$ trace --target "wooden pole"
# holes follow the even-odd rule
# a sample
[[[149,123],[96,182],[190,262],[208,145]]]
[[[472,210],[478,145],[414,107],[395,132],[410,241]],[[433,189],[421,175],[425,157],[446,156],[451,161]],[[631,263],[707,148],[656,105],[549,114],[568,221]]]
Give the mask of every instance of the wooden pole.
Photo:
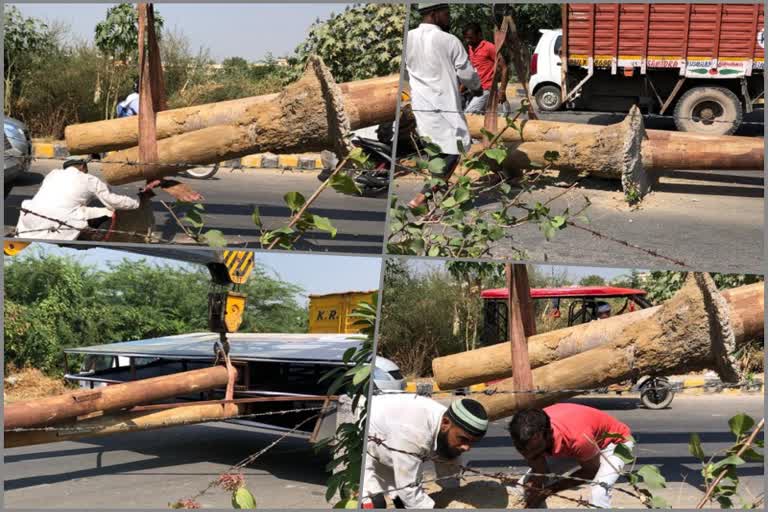
[[[147,379],[108,386],[91,390],[78,391],[47,398],[10,403],[6,405],[4,413],[4,426],[6,430],[53,424],[99,411],[114,411],[166,399],[226,386],[229,378],[228,369],[222,365],[207,368]]]
[[[505,264],[506,282],[508,293],[507,303],[508,311],[508,328],[510,343],[513,381],[516,390],[526,390],[533,389],[533,378],[529,359],[527,338],[531,332],[530,303],[530,290],[525,291],[528,287],[527,271],[524,264]]]

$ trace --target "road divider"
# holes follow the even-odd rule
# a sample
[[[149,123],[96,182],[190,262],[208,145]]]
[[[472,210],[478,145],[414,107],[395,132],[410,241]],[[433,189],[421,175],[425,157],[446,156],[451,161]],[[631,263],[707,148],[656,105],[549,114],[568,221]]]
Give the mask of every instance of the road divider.
[[[221,163],[221,167],[228,167],[245,170],[256,169],[315,170],[321,170],[323,166],[320,155],[315,153],[303,154],[289,154],[277,155],[269,153],[264,153],[245,156],[240,158],[226,161]],[[64,159],[71,156],[64,141],[33,141],[32,155],[36,158],[45,159]],[[110,154],[106,153],[102,157]]]

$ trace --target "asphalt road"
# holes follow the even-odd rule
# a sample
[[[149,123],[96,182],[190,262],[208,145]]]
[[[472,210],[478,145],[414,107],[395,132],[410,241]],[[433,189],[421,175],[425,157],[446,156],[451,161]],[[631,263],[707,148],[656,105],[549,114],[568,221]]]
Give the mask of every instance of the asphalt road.
[[[193,496],[230,467],[277,439],[276,435],[225,423],[199,425],[26,447],[5,450],[4,461],[5,488],[4,503],[5,508],[136,509],[146,508],[163,509],[173,502]],[[324,498],[326,475],[324,467],[330,458],[325,454],[316,454],[307,440],[299,438],[286,438],[257,460],[244,471],[246,485],[256,497],[258,508],[329,508]],[[197,500],[205,508],[231,508],[229,494],[215,487]]]
[[[661,492],[673,508],[693,508],[703,495],[700,488],[702,481],[699,462],[688,452],[689,433],[696,432],[700,434],[705,454],[710,455],[732,445],[733,436],[728,427],[729,418],[744,411],[758,421],[764,416],[763,396],[707,395],[679,395],[675,396],[670,408],[655,411],[643,408],[636,396],[582,397],[572,399],[573,402],[598,408],[612,415],[630,427],[637,442],[637,466],[648,464],[659,466],[667,482],[667,488]],[[506,428],[507,420],[492,422],[488,435],[466,455],[469,466],[488,473],[503,472],[520,474],[528,469],[523,460],[511,444]],[[740,491],[746,498],[754,497],[763,492],[764,469],[762,464],[750,463],[739,467],[738,472],[741,484]],[[615,492],[613,505],[626,508],[644,508],[630,497]]]
[[[546,261],[550,263],[608,265],[625,267],[664,269],[680,268],[680,264],[695,270],[743,273],[763,273],[764,178],[762,173],[746,171],[704,171],[676,170],[661,175],[655,190],[635,209],[624,203],[620,182],[587,177],[577,187],[565,192],[572,178],[555,176],[522,199],[530,203],[546,200],[565,193],[551,204],[554,215],[568,207],[573,211],[581,208],[587,195],[592,203],[586,213],[590,221],[587,227],[600,233],[602,237],[574,228],[559,231],[553,240],[547,242],[537,225],[527,224],[508,230],[507,236],[492,247],[491,256],[495,258],[513,258],[522,256],[533,261]],[[620,121],[622,116],[594,113],[556,113],[541,117],[548,120],[605,125]],[[422,183],[414,178],[396,179],[395,194],[404,199],[410,199],[420,188]],[[762,126],[746,125],[739,131],[738,135],[762,135]],[[656,129],[672,129],[671,122],[664,120],[650,120],[645,126]],[[486,197],[477,206],[495,210],[500,204],[492,197]],[[762,121],[761,111],[744,117],[751,122]]]
[[[283,200],[284,193],[296,190],[308,198],[321,183],[317,179],[318,171],[285,171],[265,169],[230,170],[222,168],[211,180],[180,179],[205,196],[205,228],[221,230],[230,244],[258,246],[259,231],[251,219],[254,206],[258,206],[265,228],[274,230],[287,224],[290,213]],[[381,254],[383,238],[386,198],[366,198],[343,195],[329,188],[322,193],[310,209],[311,213],[330,218],[338,232],[335,238],[324,232],[309,232],[297,247],[306,250]],[[6,232],[17,224],[18,208],[23,200],[31,198],[48,172],[64,162],[56,160],[35,160],[32,165],[30,172],[17,183],[5,203],[5,226]],[[173,203],[173,198],[161,192],[153,200],[157,234],[163,239],[183,243],[190,243],[160,200]],[[112,188],[118,192],[134,196],[139,188],[139,184],[130,184]],[[99,175],[99,164],[89,166],[94,175]]]

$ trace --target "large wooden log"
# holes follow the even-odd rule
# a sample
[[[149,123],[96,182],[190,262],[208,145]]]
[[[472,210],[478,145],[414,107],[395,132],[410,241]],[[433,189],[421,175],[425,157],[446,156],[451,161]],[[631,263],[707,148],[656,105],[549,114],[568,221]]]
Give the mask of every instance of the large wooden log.
[[[217,125],[248,124],[255,112],[274,104],[281,95],[277,93],[162,111],[156,117],[158,140]],[[374,125],[393,120],[397,99],[399,75],[382,77],[339,84],[339,88],[344,98],[345,107],[352,129]],[[92,154],[129,148],[138,145],[138,117],[130,117],[66,126],[65,137],[70,154]]]
[[[519,130],[507,129],[500,139],[510,144],[512,150],[507,164],[521,168],[546,164],[545,151],[558,151],[561,157],[553,166],[558,169],[583,171],[603,177],[620,178],[627,158],[634,156],[645,170],[652,171],[680,169],[713,170],[764,170],[764,139],[759,137],[715,136],[657,130],[645,130],[638,109],[633,109],[624,121],[613,125],[603,126],[545,121],[519,121],[522,128],[522,138]],[[471,135],[476,138],[482,138],[483,116],[466,115]],[[502,118],[498,123],[497,131],[501,131],[506,125],[506,120]]]
[[[4,447],[8,448],[102,436],[121,433],[148,430],[194,424],[203,422],[224,420],[241,414],[245,407],[237,404],[206,404],[204,405],[192,405],[154,411],[129,412],[113,415],[109,415],[56,425],[56,430],[35,430],[4,433]]]
[[[621,337],[625,331],[658,314],[662,305],[638,311],[536,335],[529,339],[529,355],[531,367],[537,368],[607,344]],[[435,382],[440,389],[453,389],[512,376],[512,364],[508,343],[501,343],[466,352],[440,357],[433,360],[432,366]],[[728,307],[731,326],[737,343],[763,336],[764,320],[764,305],[763,282],[723,291],[721,294]]]
[[[311,58],[301,79],[290,85],[271,103],[248,111],[236,124],[213,126],[171,137],[158,141],[159,161],[151,165],[137,165],[139,161],[137,147],[111,153],[104,161],[101,173],[110,184],[116,185],[172,175],[194,166],[208,164],[262,152],[302,152],[332,149],[341,155],[351,149],[350,130],[358,126],[351,123],[394,120],[396,102],[385,106],[383,101],[375,108],[366,109],[357,103],[362,100],[362,95],[348,105],[341,90],[334,82],[330,73],[319,58]]]
[[[91,390],[78,391],[47,398],[13,403],[6,405],[4,413],[4,430],[54,424],[69,419],[101,411],[114,411],[169,398],[226,386],[228,379],[227,367],[222,366],[207,368],[113,385]]]
[[[649,317],[628,326],[613,340],[596,348],[551,363],[534,370],[534,380],[537,393],[504,393],[515,389],[511,378],[495,383],[492,389],[500,393],[477,396],[477,400],[483,403],[491,421],[508,416],[525,407],[543,407],[564,398],[581,394],[575,390],[600,388],[627,380],[635,376],[651,374],[662,375],[714,369],[724,382],[737,382],[740,376],[731,355],[738,346],[730,317],[729,306],[719,293],[708,274],[690,274],[685,286],[671,299],[660,307]]]

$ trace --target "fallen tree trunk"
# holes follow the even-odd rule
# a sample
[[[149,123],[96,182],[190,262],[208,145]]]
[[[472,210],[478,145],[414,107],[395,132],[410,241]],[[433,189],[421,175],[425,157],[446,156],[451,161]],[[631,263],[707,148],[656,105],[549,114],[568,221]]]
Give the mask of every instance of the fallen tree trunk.
[[[133,407],[138,405],[226,386],[228,379],[227,367],[222,366],[207,368],[113,385],[91,390],[79,391],[43,399],[39,399],[13,403],[6,405],[4,413],[4,426],[5,430],[55,424],[59,422],[100,411],[108,412]]]
[[[56,430],[43,430],[12,432],[4,432],[4,448],[11,448],[36,444],[48,443],[129,432],[158,429],[204,422],[225,420],[243,413],[245,406],[237,404],[207,404],[205,405],[192,405],[154,411],[129,412],[113,415],[109,415],[68,423],[56,425]]]
[[[514,385],[511,379],[500,381],[491,388],[498,393],[476,397],[485,407],[491,420],[510,416],[520,409],[530,407],[543,407],[568,397],[580,394],[579,390],[605,387],[638,376],[651,374],[662,375],[712,369],[716,371],[724,382],[738,382],[739,374],[731,355],[739,345],[730,318],[729,305],[719,293],[708,274],[691,274],[682,289],[647,318],[629,325],[613,340],[590,350],[551,363],[533,370],[533,378],[537,393],[514,393]]]
[[[728,136],[714,136],[691,133],[651,129],[644,131],[645,137],[641,144],[641,149],[646,168],[655,170],[668,169],[692,169],[703,170],[708,169],[731,170],[762,170],[764,159],[764,139],[760,137]],[[597,137],[605,137],[617,130],[625,130],[622,126],[625,122],[606,126],[535,120],[518,122],[522,128],[522,137],[517,130],[507,129],[501,137],[502,141],[512,143],[540,143],[547,142],[565,145],[573,143],[582,144],[593,141]],[[468,114],[467,118],[470,134],[475,138],[482,138],[483,116]],[[506,120],[502,118],[498,120],[497,131],[501,131],[506,125]],[[558,151],[558,146],[550,144],[541,146]],[[513,149],[520,145],[512,145]]]
[[[280,97],[279,93],[270,94],[163,111],[156,114],[157,138],[161,139],[218,125],[248,124],[254,113],[273,105]],[[399,75],[389,76],[338,84],[352,128],[371,126],[393,120],[396,107]],[[66,126],[65,137],[70,154],[88,154],[125,149],[138,145],[138,117],[130,117]]]
[[[372,122],[371,112],[380,112],[379,122],[395,119],[395,103],[389,108],[364,109],[355,104],[348,108],[340,89],[334,82],[330,73],[319,58],[311,58],[302,78],[290,85],[272,102],[260,108],[250,110],[235,124],[209,127],[160,140],[158,144],[159,161],[149,165],[139,165],[138,147],[112,153],[103,161],[102,174],[108,183],[116,185],[165,177],[198,165],[209,164],[262,152],[300,152],[332,149],[338,154],[344,154],[352,149],[349,131],[357,126],[350,121],[363,119]]]
[[[650,308],[532,336],[528,341],[531,368],[537,368],[609,343],[623,335],[624,331],[658,314],[663,305]],[[501,343],[470,351],[436,358],[431,362],[435,383],[441,390],[453,389],[510,377],[512,373],[511,358],[508,343]],[[721,294],[728,307],[730,321],[736,342],[739,343],[763,336],[764,316],[763,282],[723,291]]]

